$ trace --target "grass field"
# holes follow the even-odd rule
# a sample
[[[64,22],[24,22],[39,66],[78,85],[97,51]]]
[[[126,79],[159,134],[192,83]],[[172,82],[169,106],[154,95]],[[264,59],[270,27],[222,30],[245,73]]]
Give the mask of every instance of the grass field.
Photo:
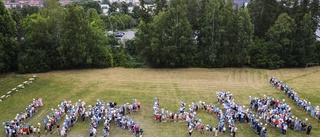
[[[80,99],[85,101],[89,104],[93,104],[98,99],[109,101],[114,101],[120,104],[130,102],[132,98],[136,98],[140,100],[142,105],[142,111],[130,115],[131,118],[138,122],[145,132],[144,136],[149,137],[187,137],[187,128],[185,123],[155,123],[154,119],[152,106],[154,97],[160,98],[160,106],[172,111],[176,111],[179,107],[180,97],[189,104],[196,101],[216,102],[216,97],[215,92],[223,90],[229,90],[233,93],[235,101],[240,104],[248,106],[249,100],[249,96],[263,97],[264,94],[280,99],[286,99],[288,104],[292,107],[294,115],[304,119],[307,118],[314,125],[310,135],[314,137],[320,136],[320,125],[309,114],[305,114],[301,108],[297,106],[281,92],[273,88],[268,84],[269,76],[273,76],[290,85],[301,97],[306,99],[316,105],[320,105],[320,95],[318,94],[320,89],[320,67],[313,67],[302,69],[289,69],[271,70],[244,68],[204,69],[193,68],[187,69],[131,69],[119,68],[101,69],[83,70],[57,71],[37,74],[37,78],[34,83],[28,86],[24,89],[14,94],[0,104],[0,122],[11,120],[31,102],[33,98],[42,98],[44,105],[33,118],[28,121],[34,124],[42,121],[50,111],[51,108],[56,108],[59,103],[65,99],[70,99],[74,102]],[[32,74],[14,76],[9,75],[0,75],[0,95],[4,94],[32,76]],[[84,137],[88,136],[89,120],[85,123],[79,122],[70,131],[69,136],[80,137]],[[238,125],[237,136],[244,137],[256,137],[252,128],[250,128],[248,124],[242,123]],[[113,125],[111,125],[110,137],[129,137],[134,135]],[[202,119],[205,124],[217,125],[217,117],[200,111],[197,116]],[[269,126],[267,136],[269,137],[286,136],[280,134],[278,130]],[[306,136],[296,131],[288,130],[287,136],[294,137]],[[194,132],[194,136],[204,137],[209,135],[200,135],[199,132]],[[99,136],[103,135],[101,125],[98,130]],[[5,136],[2,130],[0,136]],[[59,136],[56,134],[49,136]]]

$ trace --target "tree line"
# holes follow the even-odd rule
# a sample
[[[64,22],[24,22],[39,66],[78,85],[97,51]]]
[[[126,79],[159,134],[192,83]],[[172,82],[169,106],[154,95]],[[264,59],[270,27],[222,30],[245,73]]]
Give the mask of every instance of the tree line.
[[[145,18],[140,21],[136,43],[137,49],[143,61],[148,65],[154,67],[240,67],[245,66],[274,69],[285,67],[305,67],[307,63],[319,63],[320,57],[320,46],[316,38],[315,32],[317,28],[319,15],[319,0],[314,0],[311,2],[308,0],[283,0],[279,2],[275,0],[252,0],[246,7],[243,5],[234,5],[233,0],[190,0],[186,1],[180,0],[171,0],[169,5],[163,0],[156,0],[157,7],[152,18]]]
[[[169,4],[166,0],[154,0],[155,7],[147,7],[145,0],[140,0],[141,6],[134,6],[133,11],[129,13],[128,7],[125,3],[115,4],[110,4],[109,15],[103,15],[98,3],[89,1],[85,2],[75,2],[62,7],[56,0],[47,0],[44,8],[29,7],[6,9],[2,1],[0,4],[0,11],[1,15],[0,26],[0,72],[17,71],[22,73],[35,72],[42,72],[60,69],[95,68],[101,68],[117,66],[134,67],[146,66],[153,67],[241,67],[246,66],[273,69],[285,67],[303,67],[308,63],[319,63],[320,57],[320,43],[316,39],[315,31],[319,21],[319,0],[301,0],[283,0],[279,2],[275,0],[253,0],[247,5],[234,5],[233,0],[170,0]],[[136,39],[125,42],[125,48],[114,48],[113,45],[118,44],[114,37],[105,35],[106,30],[120,30],[137,27]]]
[[[73,2],[63,7],[57,0],[47,0],[45,3],[45,8],[41,8],[29,6],[25,6],[21,8],[6,9],[3,2],[0,2],[0,11],[1,15],[0,22],[0,72],[17,71],[21,73],[40,72],[44,72],[52,70],[65,69],[92,68],[103,68],[115,66],[119,66],[119,62],[123,62],[125,54],[122,50],[113,49],[112,46],[119,44],[114,37],[106,34],[106,30],[128,29],[136,26],[136,21],[129,14],[123,14],[111,13],[112,15],[106,16],[102,14],[102,10],[98,2],[89,1],[87,2]]]

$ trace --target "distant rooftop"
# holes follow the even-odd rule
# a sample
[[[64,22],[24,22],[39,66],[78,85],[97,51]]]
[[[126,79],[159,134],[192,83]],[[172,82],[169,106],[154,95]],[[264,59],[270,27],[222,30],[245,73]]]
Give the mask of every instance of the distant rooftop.
[[[9,8],[18,7],[22,7],[26,5],[33,6],[41,7],[45,6],[43,4],[45,0],[13,0],[15,1],[9,0],[4,0],[5,6],[5,7]],[[59,0],[59,2],[63,5],[65,5],[72,2],[72,0]]]

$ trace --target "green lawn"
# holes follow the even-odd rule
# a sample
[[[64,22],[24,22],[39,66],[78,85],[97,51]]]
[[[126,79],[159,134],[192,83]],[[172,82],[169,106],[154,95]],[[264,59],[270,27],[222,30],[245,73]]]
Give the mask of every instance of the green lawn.
[[[320,81],[320,67],[313,67],[304,69],[289,69],[271,70],[244,68],[204,69],[193,68],[185,69],[132,69],[118,68],[102,69],[57,71],[37,74],[35,82],[24,89],[14,93],[12,96],[0,103],[0,122],[12,120],[17,113],[24,110],[25,106],[31,103],[32,99],[42,97],[44,105],[32,119],[28,120],[32,125],[42,121],[49,113],[51,108],[56,108],[59,103],[65,99],[70,99],[74,102],[80,99],[85,101],[89,104],[94,104],[97,99],[108,101],[115,101],[119,104],[130,102],[132,98],[136,98],[140,100],[142,105],[142,111],[130,115],[131,118],[138,122],[145,132],[144,136],[153,137],[187,137],[187,128],[184,122],[170,123],[155,123],[154,119],[152,106],[154,97],[160,98],[160,106],[172,111],[176,111],[179,107],[180,97],[189,104],[197,101],[216,102],[216,92],[223,90],[230,90],[234,96],[235,102],[248,106],[250,95],[254,97],[263,97],[264,94],[282,99],[286,99],[288,104],[292,107],[293,115],[303,119],[308,118],[313,125],[312,136],[320,136],[320,126],[315,119],[304,113],[301,108],[297,106],[281,92],[273,88],[268,84],[269,76],[273,76],[287,83],[299,93],[300,97],[304,98],[316,105],[320,103],[320,96],[318,91],[320,88],[319,79]],[[15,76],[10,74],[5,75],[0,75],[0,96],[30,78],[34,74],[19,75]],[[80,137],[89,135],[89,120],[85,123],[79,122],[70,131],[69,136]],[[237,136],[246,137],[256,137],[252,128],[250,128],[248,124],[242,123],[238,125],[238,131]],[[205,124],[216,125],[218,120],[215,116],[200,111],[197,116],[202,119]],[[115,137],[127,137],[134,136],[112,124],[110,136]],[[285,136],[279,134],[279,130],[268,127],[267,137]],[[293,137],[306,136],[298,132],[289,130],[287,136]],[[99,136],[103,136],[101,125],[98,130]],[[201,135],[195,131],[193,136],[209,136],[207,135]],[[2,130],[0,136],[5,136]],[[49,136],[59,136],[56,134]]]

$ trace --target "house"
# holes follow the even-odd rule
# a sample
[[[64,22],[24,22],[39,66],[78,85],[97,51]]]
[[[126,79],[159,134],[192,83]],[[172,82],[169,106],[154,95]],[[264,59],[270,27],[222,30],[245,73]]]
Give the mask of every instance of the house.
[[[111,4],[112,3],[116,2],[120,3],[123,2],[130,3],[130,2],[134,5],[140,5],[140,1],[138,0],[109,0]]]
[[[44,1],[46,0],[5,0],[4,3],[6,8],[11,8],[18,7],[22,8],[24,6],[31,6],[44,7]],[[59,2],[63,5],[65,5],[72,2],[71,0],[59,0]]]
[[[9,0],[5,0],[4,3],[6,8],[10,8],[19,7],[21,8],[26,5],[32,6],[43,7],[43,4],[42,0],[13,0],[15,1]]]

